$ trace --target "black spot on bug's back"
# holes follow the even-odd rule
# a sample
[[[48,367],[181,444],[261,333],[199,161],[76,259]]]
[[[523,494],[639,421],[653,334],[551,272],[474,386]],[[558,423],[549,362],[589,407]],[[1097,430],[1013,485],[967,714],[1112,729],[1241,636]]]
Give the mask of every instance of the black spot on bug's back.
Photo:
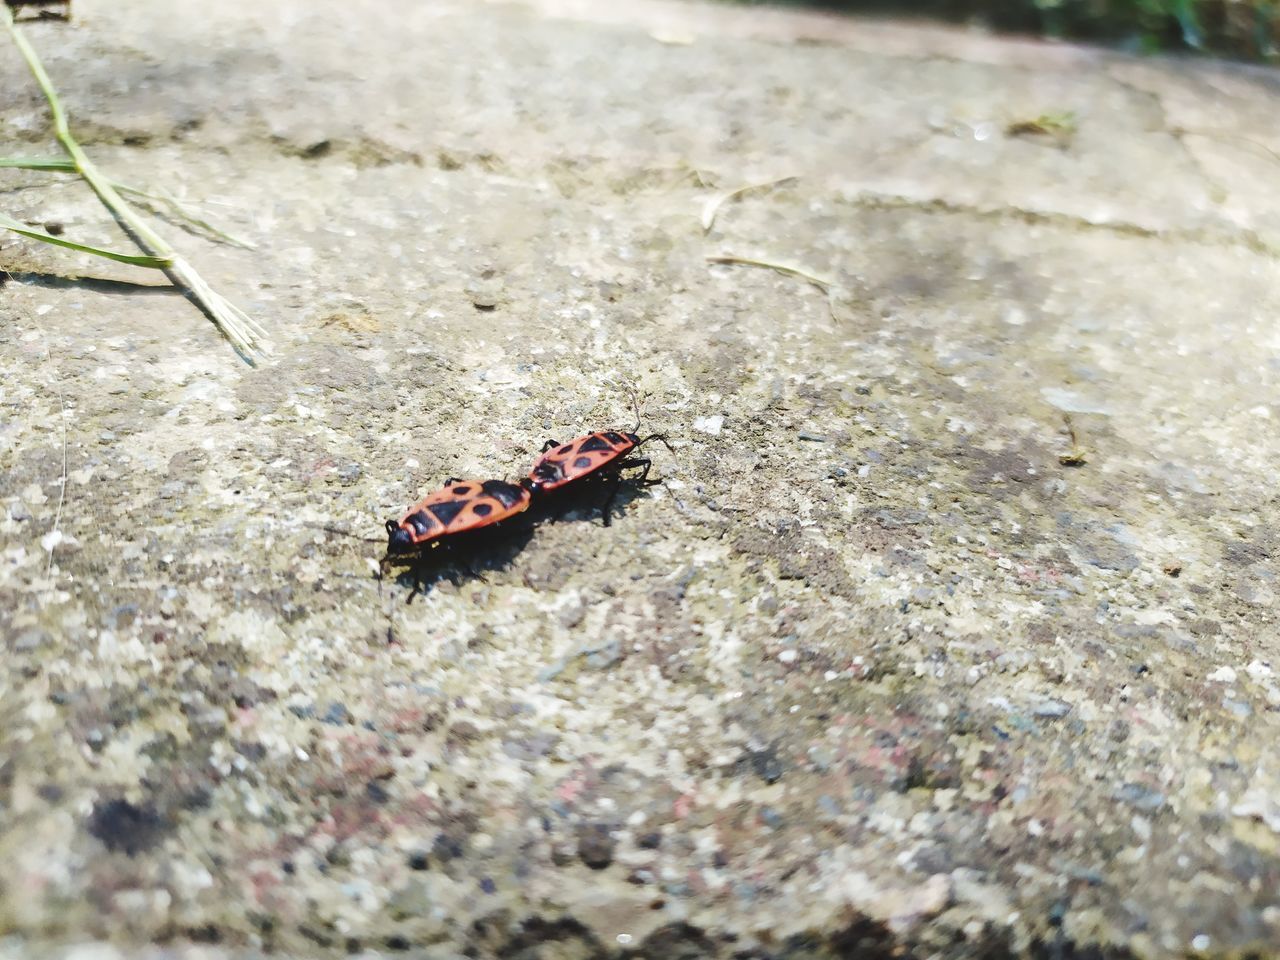
[[[423,536],[430,532],[438,524],[422,510],[408,516],[405,520],[413,529],[417,536]]]
[[[584,470],[590,468],[593,463],[592,458],[583,456],[574,460],[573,465],[574,469]]]
[[[605,438],[612,444],[616,446],[625,446],[629,444],[634,445],[636,437],[627,435],[611,431],[604,434]]]
[[[488,516],[493,510],[492,506],[487,503],[481,502],[473,505],[472,510],[475,515],[482,517]]]
[[[451,488],[450,492],[458,496],[465,496],[471,493],[471,488],[468,486],[458,486]]]
[[[428,504],[426,508],[438,519],[441,524],[447,527],[466,506],[466,501],[458,500],[450,500],[437,503]]]
[[[532,472],[534,480],[546,482],[560,480],[563,476],[563,468],[561,462],[553,460],[544,460],[536,465]]]
[[[556,453],[561,455],[565,455],[569,453],[571,449],[572,444],[566,444],[559,447],[556,451]]]
[[[500,480],[487,480],[482,485],[483,492],[499,501],[506,508],[510,508],[525,498],[527,494],[523,487]]]
[[[578,453],[584,453],[600,451],[607,451],[611,449],[610,440],[606,438],[610,436],[616,437],[618,434],[607,435],[593,434],[581,443],[578,449]]]

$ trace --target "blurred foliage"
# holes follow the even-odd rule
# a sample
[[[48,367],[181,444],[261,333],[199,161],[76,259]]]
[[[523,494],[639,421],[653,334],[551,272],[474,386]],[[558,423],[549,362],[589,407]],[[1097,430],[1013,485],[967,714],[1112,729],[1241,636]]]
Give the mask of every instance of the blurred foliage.
[[[918,0],[908,3],[879,0],[819,0],[815,5],[827,8],[900,16],[925,16],[963,23],[977,23],[996,30],[1026,32],[1059,38],[1100,42],[1136,51],[1199,51],[1242,60],[1280,62],[1280,0]]]

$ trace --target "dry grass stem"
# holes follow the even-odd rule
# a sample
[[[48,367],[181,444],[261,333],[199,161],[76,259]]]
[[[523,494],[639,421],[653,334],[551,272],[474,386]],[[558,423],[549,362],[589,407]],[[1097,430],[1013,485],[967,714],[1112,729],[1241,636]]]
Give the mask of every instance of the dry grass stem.
[[[243,311],[215,292],[188,261],[180,256],[124,199],[118,186],[100,171],[71,134],[65,111],[48,75],[36,52],[15,24],[13,14],[5,3],[0,2],[0,20],[6,27],[48,102],[56,136],[66,151],[75,172],[82,176],[121,226],[147,254],[146,258],[134,258],[78,244],[31,230],[10,218],[0,218],[0,226],[31,238],[124,262],[163,270],[176,285],[184,289],[240,355],[250,364],[264,349],[265,332]],[[36,169],[55,169],[46,161],[34,161]],[[21,165],[13,161],[8,166]]]

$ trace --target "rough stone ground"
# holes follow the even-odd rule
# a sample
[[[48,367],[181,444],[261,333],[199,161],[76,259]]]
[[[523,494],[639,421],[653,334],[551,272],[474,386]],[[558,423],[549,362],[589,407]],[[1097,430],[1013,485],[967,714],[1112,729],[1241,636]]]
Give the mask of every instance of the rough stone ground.
[[[1276,74],[1206,63],[1142,60],[922,28],[697,6],[229,0],[165,13],[139,0],[76,0],[77,24],[30,27],[87,146],[117,178],[176,190],[261,246],[253,253],[173,233],[211,281],[272,330],[274,359],[250,370],[187,303],[145,273],[5,238],[0,395],[0,633],[0,957],[343,955],[698,958],[1240,955],[1280,944],[1280,688],[1277,379],[1280,375]],[[325,531],[327,525],[367,534],[447,475],[517,476],[546,438],[630,422],[630,386],[649,393],[646,424],[671,434],[677,452],[653,451],[666,485],[635,496],[607,530],[586,511],[545,527],[482,579],[442,580],[408,606],[407,578],[376,588],[377,547]],[[88,241],[126,245],[81,185],[6,172],[2,209]],[[43,104],[13,50],[0,54],[0,153],[52,154]],[[781,260],[833,279],[832,297],[791,275],[704,261],[717,253]],[[796,182],[729,201],[704,236],[702,205],[719,190],[790,175]],[[1070,110],[1075,133],[1018,135],[1008,125]]]

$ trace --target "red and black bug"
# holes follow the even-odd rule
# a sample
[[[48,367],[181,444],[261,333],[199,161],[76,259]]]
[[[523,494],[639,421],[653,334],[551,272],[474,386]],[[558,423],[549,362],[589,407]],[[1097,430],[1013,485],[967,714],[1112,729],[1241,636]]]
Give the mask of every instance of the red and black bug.
[[[612,478],[613,483],[604,504],[604,525],[609,526],[611,519],[611,508],[622,481],[621,471],[636,467],[642,471],[635,481],[646,486],[662,482],[648,479],[651,462],[648,458],[634,456],[641,446],[653,440],[659,441],[672,450],[667,438],[661,434],[652,434],[644,438],[638,437],[639,417],[632,431],[597,431],[562,444],[554,439],[544,442],[540,456],[522,483],[535,494],[544,495],[590,479]]]
[[[428,495],[408,509],[399,521],[387,520],[385,525],[388,537],[385,563],[421,556],[426,548],[437,545],[437,541],[453,542],[451,538],[491,528],[528,509],[531,502],[531,491],[523,486],[500,480],[472,481],[450,478],[441,489]]]
[[[525,486],[500,480],[471,481],[450,477],[443,487],[419,500],[398,520],[386,520],[385,527],[388,536],[385,554],[379,566],[379,592],[381,596],[383,577],[393,565],[410,565],[413,570],[413,589],[406,602],[411,602],[424,586],[440,576],[442,570],[434,570],[431,578],[423,577],[427,567],[440,561],[444,564],[460,563],[470,575],[483,578],[472,565],[478,559],[494,565],[493,549],[508,540],[517,540],[522,529],[526,540],[532,532],[531,524],[517,530],[503,529],[509,520],[526,511],[532,502],[532,494]],[[362,539],[348,531],[326,527],[331,532]],[[394,642],[393,627],[388,624],[388,642]]]

